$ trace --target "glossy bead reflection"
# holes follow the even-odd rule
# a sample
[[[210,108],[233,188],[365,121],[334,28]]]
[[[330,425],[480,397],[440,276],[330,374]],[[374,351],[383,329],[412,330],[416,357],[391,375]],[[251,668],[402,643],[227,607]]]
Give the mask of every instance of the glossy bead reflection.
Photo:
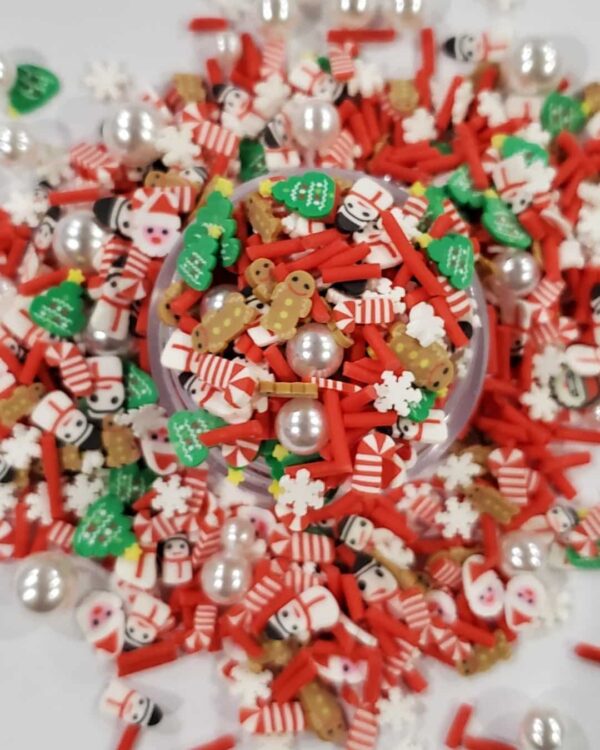
[[[202,588],[207,597],[217,604],[229,605],[240,601],[249,588],[252,577],[252,569],[250,561],[242,556],[230,554],[226,553],[218,553],[207,560],[201,570],[201,582]]]
[[[289,401],[281,408],[277,415],[275,425],[276,436],[280,443],[290,452],[303,456],[318,452],[328,442],[328,429],[326,415],[323,405],[318,401],[310,399],[296,398]]]
[[[101,249],[108,236],[96,221],[92,211],[81,210],[64,216],[58,223],[53,238],[53,247],[55,255],[60,264],[64,266],[80,268],[85,271],[92,270],[94,259]]]
[[[105,120],[102,126],[102,137],[107,149],[121,160],[126,167],[142,167],[151,163],[160,154],[155,144],[158,133],[163,126],[163,121],[158,111],[153,107],[140,104],[128,104],[120,107],[110,116]]]
[[[74,580],[74,573],[72,565],[67,559],[59,555],[44,554],[30,556],[22,565],[17,575],[16,588],[18,598],[22,605],[31,611],[38,613],[50,612],[60,606],[65,600],[72,588]]]
[[[327,326],[315,323],[311,323],[303,326],[299,329],[293,338],[288,341],[286,348],[286,356],[288,363],[293,371],[302,378],[314,376],[323,377],[329,377],[335,373],[341,365],[343,360],[343,349],[335,340],[334,336]]]

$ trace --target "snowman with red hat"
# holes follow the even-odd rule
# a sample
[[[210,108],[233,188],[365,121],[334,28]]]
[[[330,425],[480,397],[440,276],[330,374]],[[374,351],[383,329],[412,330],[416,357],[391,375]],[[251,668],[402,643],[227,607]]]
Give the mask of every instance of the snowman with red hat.
[[[185,584],[190,582],[193,577],[192,546],[186,535],[182,533],[173,536],[166,539],[162,548],[161,560],[162,562],[162,583],[168,586],[176,586]]]
[[[342,232],[349,234],[358,232],[364,229],[370,224],[378,220],[382,212],[390,209],[394,202],[391,193],[374,180],[368,177],[362,177],[355,182],[345,196],[342,203],[337,212],[335,220],[336,227]]]
[[[161,721],[163,714],[160,708],[149,698],[140,694],[118,679],[112,679],[102,696],[100,705],[103,712],[117,717],[127,723],[144,726],[154,726]]]
[[[42,430],[53,434],[60,441],[66,444],[74,445],[82,450],[95,450],[101,448],[101,438],[100,431],[91,424],[65,392],[56,390],[49,393],[37,404],[31,415],[31,421]]]
[[[505,593],[503,583],[495,570],[489,566],[484,556],[480,555],[472,555],[464,562],[462,571],[464,592],[471,612],[477,617],[488,620],[492,620],[500,617],[504,609]]]
[[[122,361],[116,356],[104,356],[90,357],[86,360],[93,378],[93,392],[85,398],[88,415],[93,419],[100,419],[104,416],[119,411],[125,401],[125,391],[123,379],[123,368]]]
[[[333,628],[338,622],[340,618],[340,610],[339,605],[333,594],[327,589],[321,586],[314,586],[302,592],[275,613],[268,621],[266,629],[266,636],[275,640],[286,640],[293,637],[301,641],[308,641],[312,634]]]
[[[171,609],[167,603],[147,593],[141,592],[132,599],[130,610],[125,623],[125,637],[124,650],[131,650],[148,645],[155,641],[158,634],[167,628],[171,620]]]
[[[91,591],[81,602],[76,610],[76,619],[87,641],[93,645],[96,650],[114,658],[121,653],[124,644],[125,622],[125,615],[121,598],[117,594],[107,591]]]
[[[359,591],[364,602],[369,605],[376,605],[385,609],[392,615],[396,617],[401,617],[403,612],[403,605],[398,582],[390,570],[369,555],[358,553],[356,557],[352,571],[356,580]]]

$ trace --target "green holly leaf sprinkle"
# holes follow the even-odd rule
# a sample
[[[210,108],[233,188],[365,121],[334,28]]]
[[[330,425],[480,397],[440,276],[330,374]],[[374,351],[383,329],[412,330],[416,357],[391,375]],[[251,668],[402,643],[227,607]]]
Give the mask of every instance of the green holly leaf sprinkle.
[[[151,376],[138,367],[132,362],[126,362],[125,367],[127,402],[127,409],[135,409],[146,405],[158,403],[158,391],[153,379]]]
[[[285,205],[288,209],[297,213],[306,218],[315,219],[328,216],[334,208],[336,195],[336,182],[329,176],[320,172],[307,172],[302,175],[292,177],[275,183],[271,194],[275,200]]]
[[[524,229],[511,209],[500,199],[497,196],[486,198],[485,208],[482,217],[482,224],[494,239],[501,244],[511,247],[525,249],[530,246],[532,241],[530,236]]]
[[[9,102],[12,110],[21,115],[27,114],[43,106],[57,94],[60,88],[60,82],[56,75],[43,67],[25,64],[17,66],[17,78],[9,94]]]
[[[101,558],[112,556],[119,556],[128,548],[136,543],[136,536],[132,530],[132,517],[124,515],[124,503],[116,496],[109,494],[91,504],[76,529],[73,541],[73,549],[79,556]]]
[[[474,272],[474,253],[472,244],[469,238],[456,234],[449,234],[439,239],[433,240],[427,248],[428,255],[431,260],[435,261],[441,274],[447,277],[450,283],[454,288],[463,290],[470,286]]]

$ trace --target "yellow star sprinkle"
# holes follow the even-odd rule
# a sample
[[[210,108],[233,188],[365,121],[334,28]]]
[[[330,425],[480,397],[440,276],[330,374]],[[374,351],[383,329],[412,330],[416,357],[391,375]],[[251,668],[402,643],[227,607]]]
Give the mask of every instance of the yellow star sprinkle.
[[[278,443],[272,451],[272,455],[277,461],[282,461],[289,455],[289,451],[285,447]]]
[[[272,193],[273,182],[267,179],[260,182],[259,186],[258,191],[261,196],[266,198],[270,197]]]
[[[271,495],[276,499],[278,499],[281,493],[281,489],[278,480],[273,480],[271,484],[269,485],[268,490]]]
[[[136,562],[139,560],[142,554],[142,549],[136,542],[124,550],[123,555],[122,555],[124,559],[129,561]]]
[[[589,116],[592,112],[592,108],[589,102],[585,101],[581,103],[581,108],[584,115]]]
[[[418,244],[423,248],[427,248],[431,243],[433,240],[432,236],[428,234],[421,234],[417,239]]]
[[[80,285],[85,281],[85,277],[83,273],[80,269],[70,269],[67,277],[67,281],[76,283]]]
[[[231,467],[229,467],[227,475],[227,481],[237,486],[244,480],[244,473],[243,469],[238,469]]]
[[[424,185],[420,182],[416,182],[410,187],[409,192],[410,194],[417,197],[421,197],[425,195],[426,189]]]
[[[234,187],[232,181],[221,177],[218,177],[214,182],[214,190],[217,191],[227,198],[231,196],[233,192]]]
[[[500,150],[506,140],[507,136],[504,134],[497,134],[492,137],[491,141],[492,145],[495,149]]]
[[[488,189],[484,191],[484,197],[489,198],[493,199],[498,197],[498,195],[496,191],[492,189]]]

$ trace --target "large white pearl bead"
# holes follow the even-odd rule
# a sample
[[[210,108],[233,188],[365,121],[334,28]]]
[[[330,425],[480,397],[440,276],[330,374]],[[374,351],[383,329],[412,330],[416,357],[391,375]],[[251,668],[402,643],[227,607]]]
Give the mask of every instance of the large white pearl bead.
[[[97,329],[89,322],[82,334],[82,341],[87,353],[93,355],[113,354],[119,356],[126,356],[132,353],[135,348],[135,342],[132,336],[124,339],[118,339],[113,337],[105,331]]]
[[[278,412],[275,423],[275,431],[278,441],[289,451],[297,455],[303,456],[318,452],[328,441],[328,427],[325,409],[319,401],[303,398],[295,398],[286,403]]]
[[[121,106],[102,123],[102,138],[108,150],[122,161],[125,166],[133,168],[146,166],[158,157],[160,153],[156,146],[156,137],[164,124],[158,111],[153,107],[140,104],[127,104]]]
[[[73,565],[66,556],[52,553],[43,553],[33,555],[25,560],[17,573],[16,588],[18,598],[22,605],[31,611],[39,613],[45,613],[54,610],[64,602],[73,588],[75,577]]]
[[[502,70],[508,87],[515,93],[530,96],[548,93],[556,88],[562,76],[562,65],[559,52],[555,45],[549,40],[538,38],[531,38],[521,42],[511,51],[503,64]]]
[[[227,296],[233,292],[237,292],[237,288],[231,284],[221,284],[213,287],[205,292],[200,302],[200,307],[199,309],[201,317],[212,311],[218,311],[224,306]]]
[[[331,103],[324,100],[311,98],[297,103],[291,111],[291,128],[294,138],[301,147],[308,150],[314,150],[325,151],[338,137],[341,127],[339,114],[337,108]]]
[[[347,28],[364,28],[370,24],[377,10],[377,6],[375,0],[336,0],[335,14],[337,23],[342,27]]]
[[[1,53],[0,58],[0,91],[5,94],[9,92],[16,80],[17,73],[15,64],[5,55]]]
[[[507,534],[503,537],[501,546],[502,554],[502,569],[508,575],[513,576],[525,572],[537,572],[542,568],[545,562],[545,551],[536,535],[520,531],[516,531]]]
[[[226,520],[221,530],[221,541],[223,546],[226,551],[243,556],[248,555],[256,539],[256,535],[254,525],[248,519],[241,517],[237,517]]]
[[[293,0],[258,0],[259,10],[259,20],[262,31],[267,35],[273,35],[280,36],[285,34],[290,31],[296,21],[296,6]]]
[[[518,297],[525,297],[535,289],[541,279],[541,272],[539,264],[532,254],[526,251],[508,248],[495,256],[493,261],[496,271],[494,281],[502,288]]]
[[[35,142],[27,128],[18,122],[0,124],[0,159],[9,163],[22,163],[27,164],[33,161],[35,157],[36,147]]]
[[[226,605],[233,604],[241,600],[250,587],[252,576],[252,569],[250,561],[245,557],[225,552],[221,552],[214,555],[204,563],[200,574],[202,588],[207,597],[217,604]]]
[[[383,6],[383,11],[386,21],[392,26],[399,29],[412,28],[417,28],[423,24],[424,6],[423,0],[385,0]]]
[[[221,69],[226,76],[229,76],[234,67],[237,62],[241,52],[241,42],[239,34],[233,31],[227,30],[218,33],[215,38],[216,54],[215,56],[219,63]]]
[[[94,260],[109,236],[99,225],[96,221],[93,212],[86,210],[80,210],[64,216],[58,223],[53,238],[53,247],[56,258],[62,266],[74,267],[87,271],[92,270]]]
[[[554,711],[547,709],[535,709],[527,714],[521,726],[520,736],[521,750],[560,750],[564,745],[564,729],[561,721]]]
[[[301,378],[315,376],[327,378],[334,374],[342,364],[343,358],[343,349],[335,340],[334,336],[327,326],[316,323],[311,323],[300,327],[294,337],[288,341],[286,348],[286,355],[287,361],[293,371]]]

